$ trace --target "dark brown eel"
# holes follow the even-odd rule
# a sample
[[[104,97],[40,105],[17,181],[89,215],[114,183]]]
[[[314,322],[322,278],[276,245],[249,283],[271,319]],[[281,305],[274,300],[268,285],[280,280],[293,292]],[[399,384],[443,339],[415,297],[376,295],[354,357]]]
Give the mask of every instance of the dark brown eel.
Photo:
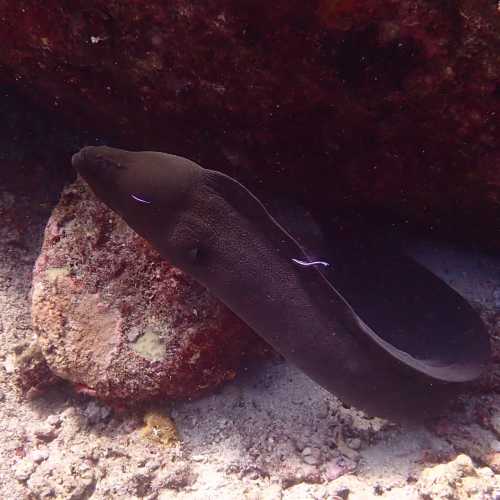
[[[483,325],[467,302],[439,279],[416,263],[405,267],[406,276],[394,276],[394,281],[410,289],[415,285],[420,290],[418,311],[425,311],[428,304],[431,317],[437,315],[437,321],[411,312],[411,301],[384,305],[379,291],[347,286],[349,302],[336,290],[336,275],[321,264],[307,265],[311,260],[294,238],[271,216],[260,201],[239,182],[220,172],[208,170],[185,158],[157,152],[132,152],[102,146],[84,148],[73,156],[72,163],[98,197],[117,213],[138,233],[147,240],[171,263],[189,274],[219,297],[226,305],[288,360],[345,403],[354,405],[370,414],[397,419],[433,415],[467,383],[479,377],[490,356],[489,341]],[[393,321],[391,310],[395,307],[410,308]],[[348,284],[350,278],[339,273],[337,279]],[[335,269],[342,268],[342,260],[333,263]]]

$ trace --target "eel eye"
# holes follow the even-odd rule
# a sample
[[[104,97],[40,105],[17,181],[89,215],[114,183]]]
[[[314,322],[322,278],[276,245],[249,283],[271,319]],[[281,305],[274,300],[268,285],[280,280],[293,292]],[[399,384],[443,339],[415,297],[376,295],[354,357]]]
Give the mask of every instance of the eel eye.
[[[200,256],[200,248],[197,246],[195,246],[188,251],[188,257],[191,262],[195,262],[199,260]]]

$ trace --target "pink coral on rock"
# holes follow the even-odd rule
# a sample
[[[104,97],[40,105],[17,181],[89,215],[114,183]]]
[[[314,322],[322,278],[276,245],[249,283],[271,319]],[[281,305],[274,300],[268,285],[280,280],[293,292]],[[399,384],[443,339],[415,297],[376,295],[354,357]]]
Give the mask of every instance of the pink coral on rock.
[[[33,286],[32,317],[44,356],[52,372],[103,399],[120,404],[158,398],[191,398],[234,377],[242,359],[263,349],[264,344],[224,306],[191,279],[167,263],[120,219],[92,195],[80,180],[65,190],[47,225],[42,251],[35,266]]]

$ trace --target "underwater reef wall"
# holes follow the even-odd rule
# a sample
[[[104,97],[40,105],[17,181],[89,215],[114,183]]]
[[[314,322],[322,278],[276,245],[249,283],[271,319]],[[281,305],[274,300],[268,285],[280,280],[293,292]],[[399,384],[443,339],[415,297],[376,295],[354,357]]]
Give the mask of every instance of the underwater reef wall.
[[[315,210],[358,207],[389,208],[403,218],[434,225],[449,217],[460,232],[466,227],[490,233],[500,206],[500,12],[496,1],[367,0],[263,1],[204,0],[197,2],[182,0],[72,0],[0,0],[0,81],[12,84],[72,125],[123,147],[160,149],[190,157],[207,167],[224,171],[254,185],[290,193]]]

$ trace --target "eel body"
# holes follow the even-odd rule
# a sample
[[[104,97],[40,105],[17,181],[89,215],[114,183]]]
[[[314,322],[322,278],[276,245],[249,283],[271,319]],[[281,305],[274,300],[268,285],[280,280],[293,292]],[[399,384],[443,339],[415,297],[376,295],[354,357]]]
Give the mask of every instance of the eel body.
[[[378,297],[372,301],[369,289],[360,294],[351,286],[345,298],[337,289],[336,281],[348,283],[350,277],[334,272],[343,265],[341,260],[328,267],[325,261],[314,262],[291,235],[271,216],[260,201],[236,180],[222,173],[206,169],[184,158],[157,152],[132,152],[101,146],[84,148],[73,157],[72,163],[98,197],[123,218],[133,229],[147,240],[172,264],[188,273],[222,300],[226,305],[288,360],[326,389],[344,401],[374,415],[397,419],[435,414],[450,397],[480,375],[489,357],[489,341],[481,321],[466,301],[436,277],[415,263],[406,276],[394,276],[410,288],[415,284],[423,294],[417,311],[425,311],[428,303],[431,316],[438,314],[438,322],[410,311],[409,327],[405,322],[405,310],[394,321],[383,318],[391,317],[391,306]],[[407,303],[393,307],[412,307]]]

